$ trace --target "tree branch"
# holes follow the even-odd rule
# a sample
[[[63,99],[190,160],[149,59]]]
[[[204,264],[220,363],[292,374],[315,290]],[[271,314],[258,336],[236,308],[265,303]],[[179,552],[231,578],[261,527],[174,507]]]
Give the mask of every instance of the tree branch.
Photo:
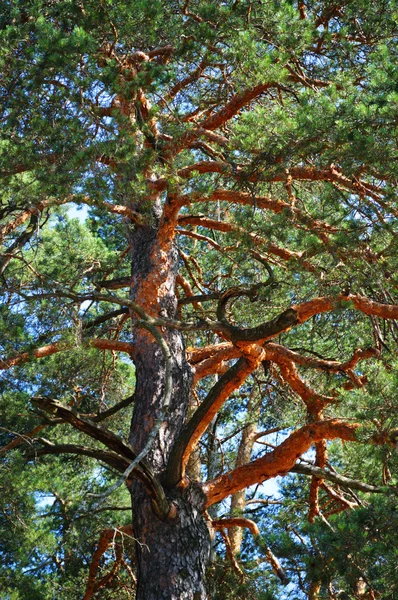
[[[137,213],[126,207],[121,205],[114,205],[106,200],[99,203],[88,197],[72,196],[67,196],[69,197],[58,199],[54,198],[42,201],[37,204],[26,209],[16,218],[5,225],[3,227],[0,231],[0,241],[3,241],[4,238],[31,217],[39,215],[47,208],[53,206],[59,206],[67,203],[86,204],[90,206],[94,205],[102,207],[110,212],[127,217],[135,221],[137,217]]]
[[[246,90],[241,93],[236,95],[222,108],[213,115],[200,123],[199,126],[208,130],[214,130],[222,126],[234,116],[242,109],[269,89],[273,87],[278,87],[278,84],[273,82],[261,84]]]
[[[97,546],[92,558],[89,570],[89,574],[84,597],[83,600],[90,600],[96,589],[96,577],[99,567],[101,558],[113,540],[116,536],[125,534],[130,535],[132,534],[132,525],[128,525],[123,527],[106,529],[101,533]]]
[[[387,493],[389,492],[398,493],[398,488],[391,486],[385,486],[381,487],[368,484],[336,473],[326,468],[320,468],[316,466],[306,465],[300,463],[292,467],[289,472],[292,473],[302,474],[310,476],[315,476],[321,479],[325,479],[346,488],[354,489],[368,493]]]
[[[80,414],[56,400],[46,397],[32,397],[32,403],[48,413],[70,424],[75,428],[102,443],[110,449],[122,456],[131,460],[135,458],[135,455],[131,448],[127,445],[116,435],[106,428],[95,424],[90,420],[81,416]]]
[[[274,450],[265,456],[222,475],[215,479],[204,484],[203,490],[207,497],[207,507],[246,487],[288,473],[295,465],[296,460],[303,454],[315,443],[322,440],[339,438],[346,441],[357,441],[356,432],[361,425],[354,423],[350,424],[338,419],[331,419],[308,424],[293,433]],[[396,431],[388,437],[382,436],[375,436],[371,439],[373,443],[395,443]]]
[[[225,368],[227,362],[235,358],[241,358],[241,353],[235,346],[231,345],[228,347],[222,349],[212,356],[202,361],[194,367],[194,384],[204,377],[222,372]]]
[[[332,311],[353,308],[365,314],[378,316],[387,319],[398,319],[398,305],[391,305],[379,303],[358,295],[349,295],[341,294],[336,297],[319,297],[298,305],[294,305],[286,310],[276,317],[268,322],[253,328],[247,329],[240,329],[230,325],[230,338],[233,343],[240,342],[250,342],[263,343],[294,326],[302,323],[308,320],[314,315]]]
[[[290,307],[269,321],[252,328],[244,329],[222,322],[203,318],[192,324],[163,318],[154,318],[150,316],[136,303],[126,298],[120,298],[112,294],[86,294],[82,295],[62,292],[55,292],[51,294],[37,294],[29,299],[44,297],[67,297],[81,302],[87,300],[104,301],[129,307],[142,318],[134,324],[138,327],[153,327],[153,333],[157,326],[168,327],[187,331],[209,329],[214,332],[221,333],[235,344],[248,344],[248,349],[253,343],[262,344],[268,341],[295,326],[305,322],[314,315],[336,310],[355,309],[365,314],[377,316],[386,319],[398,319],[398,305],[392,305],[376,302],[362,296],[341,294],[335,297],[329,296],[315,298],[307,302]],[[58,352],[68,347],[61,344],[55,343],[50,345],[0,361],[0,368],[6,369],[34,358],[40,358]],[[88,345],[101,349],[111,349],[132,353],[134,347],[128,343],[111,340],[99,339],[89,340]]]
[[[219,110],[208,118],[198,123],[196,128],[183,134],[178,142],[173,141],[169,146],[168,152],[173,156],[188,146],[192,142],[201,136],[204,131],[211,132],[219,128],[232,118],[243,108],[270,88],[274,87],[278,87],[278,83],[271,83],[261,84],[236,95]]]
[[[260,531],[256,523],[249,519],[241,517],[237,517],[235,518],[226,518],[215,520],[211,522],[212,527],[219,531],[225,528],[228,529],[234,527],[239,527],[248,528],[252,534],[257,544],[260,548],[265,550],[265,557],[270,564],[274,572],[280,580],[283,585],[287,585],[289,581],[284,571],[279,562],[279,561],[268,546],[263,547]]]
[[[199,440],[227,398],[237,389],[241,386],[251,372],[256,369],[262,360],[263,350],[255,348],[251,354],[247,351],[245,356],[239,359],[218,381],[210,391],[202,403],[185,426],[180,436],[176,442],[171,452],[167,468],[166,479],[167,485],[171,487],[176,486],[184,475],[185,467],[189,458],[196,446]]]
[[[0,370],[5,370],[32,360],[46,357],[71,348],[71,344],[59,342],[55,342],[30,351],[21,353],[7,359],[0,359]],[[82,341],[84,346],[85,345],[102,350],[111,350],[125,352],[132,355],[133,351],[133,346],[129,343],[116,340],[112,340],[97,338]]]
[[[250,238],[256,246],[260,244],[266,252],[277,256],[285,261],[295,260],[300,261],[300,265],[310,272],[317,272],[317,268],[303,257],[304,253],[292,251],[278,246],[269,242],[257,234],[249,231],[239,226],[232,223],[214,220],[201,215],[197,216],[183,215],[179,217],[179,223],[197,225],[214,230],[225,232],[235,232],[246,238]],[[181,231],[183,234],[188,232]]]
[[[32,429],[32,430],[24,434],[14,433],[16,432],[9,432],[16,435],[16,438],[4,446],[0,447],[0,455],[5,453],[20,445],[24,443],[31,443],[32,438],[36,437],[36,434],[43,430],[48,424],[40,424]]]
[[[0,275],[4,275],[3,274],[14,256],[34,235],[37,229],[38,221],[38,215],[32,214],[30,219],[30,223],[26,229],[11,245],[0,257]]]
[[[124,443],[121,439],[108,429],[97,425],[88,419],[81,417],[78,413],[63,405],[54,399],[41,397],[32,398],[32,402],[40,408],[70,424],[76,429],[99,441],[115,453],[129,460],[129,465],[127,469],[141,480],[144,484],[151,499],[155,514],[161,519],[166,519],[169,512],[169,504],[166,498],[162,487],[150,468],[142,458],[143,451],[137,456],[130,447]]]
[[[134,399],[134,394],[127,397],[112,407],[104,411],[94,415],[87,416],[89,418],[94,422],[99,422],[103,421],[112,416],[124,408],[128,406],[133,403]],[[85,415],[81,415],[85,417]]]
[[[39,456],[48,455],[71,454],[85,456],[99,460],[104,463],[107,464],[119,472],[123,472],[128,466],[130,464],[128,459],[113,451],[104,451],[97,448],[93,448],[71,444],[58,444],[56,445],[43,438],[36,438],[38,442],[44,446],[41,448],[36,448],[30,451],[26,455],[29,460]]]

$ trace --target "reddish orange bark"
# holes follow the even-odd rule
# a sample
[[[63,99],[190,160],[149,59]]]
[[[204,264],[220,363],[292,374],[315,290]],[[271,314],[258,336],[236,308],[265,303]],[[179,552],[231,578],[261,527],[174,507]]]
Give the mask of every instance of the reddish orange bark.
[[[256,369],[263,359],[264,353],[261,347],[252,344],[247,347],[245,354],[246,361],[235,375],[223,388],[216,401],[207,412],[205,418],[199,423],[190,439],[188,444],[185,449],[182,459],[182,467],[183,475],[189,458],[203,434],[228,397],[237,389],[241,386],[248,376]]]
[[[275,349],[268,346],[280,346],[275,344],[268,344],[265,346],[266,354],[266,359],[272,361],[278,365],[280,369],[283,378],[290,386],[302,399],[304,403],[311,412],[318,412],[328,404],[334,402],[335,398],[331,396],[325,396],[319,393],[308,385],[299,375],[298,371],[293,361],[286,358],[286,354],[281,352],[279,348]]]
[[[273,83],[268,83],[264,84],[260,84],[233,97],[225,106],[210,117],[199,124],[203,129],[214,130],[220,127],[240,111],[243,107],[247,105],[270,88],[277,85]]]
[[[190,363],[190,364],[194,364],[199,363],[204,360],[215,355],[219,351],[227,348],[231,348],[232,344],[229,342],[225,342],[217,344],[213,344],[203,347],[193,348],[191,347],[187,349],[187,357]]]
[[[96,578],[99,567],[100,561],[103,555],[104,554],[114,538],[123,534],[131,535],[132,531],[132,525],[128,525],[118,528],[105,529],[101,534],[95,551],[93,555],[89,570],[89,574],[84,597],[83,600],[90,600],[96,590]]]
[[[33,438],[36,434],[43,430],[47,426],[43,424],[44,425],[39,425],[34,428],[30,431],[24,434],[20,434],[12,441],[6,445],[0,448],[0,454],[6,453],[8,451]]]
[[[274,342],[268,342],[264,348],[268,355],[268,359],[282,362],[286,360],[302,366],[323,370],[330,372],[339,372],[353,369],[360,360],[367,359],[378,354],[378,350],[374,348],[360,349],[355,349],[351,358],[344,362],[317,358],[302,355],[295,351]],[[188,348],[188,358],[191,364],[201,368],[205,360],[209,358],[215,359],[219,356],[220,360],[224,360],[222,353],[231,350],[231,357],[234,358],[240,355],[237,349],[232,356],[233,345],[229,342],[223,342],[223,343],[207,346],[203,348]]]
[[[312,477],[310,486],[309,505],[309,511],[308,516],[309,522],[313,522],[316,516],[320,514],[319,499],[319,490],[325,480],[316,477]],[[316,456],[315,465],[323,469],[326,465],[327,459],[327,446],[325,440],[321,440],[315,444],[316,452]]]
[[[0,370],[4,370],[30,361],[33,359],[40,359],[71,348],[71,344],[59,343],[54,343],[34,349],[30,352],[24,352],[4,360],[0,360]],[[132,345],[126,342],[122,342],[117,340],[113,340],[94,338],[84,342],[84,344],[101,350],[111,350],[124,352],[131,354],[133,349]]]
[[[349,190],[363,195],[367,195],[377,201],[382,205],[381,195],[383,191],[381,187],[359,179],[351,179],[345,176],[335,167],[332,165],[326,169],[318,169],[314,167],[294,167],[289,169],[288,175],[284,172],[278,173],[265,178],[255,174],[249,177],[249,181],[255,183],[262,180],[269,182],[285,182],[289,176],[292,180],[303,181],[328,181],[336,183]],[[206,173],[226,173],[229,175],[233,174],[231,165],[225,161],[201,161],[178,170],[178,177],[189,178],[195,172],[203,174]],[[167,180],[161,178],[154,184],[158,190],[164,190],[167,184]],[[239,165],[236,169],[236,176],[241,175],[243,169]]]
[[[339,438],[346,441],[356,441],[356,434],[359,424],[350,424],[337,419],[331,419],[306,425],[293,433],[273,451],[261,458],[227,473],[203,485],[203,490],[207,497],[207,506],[214,504],[241,489],[277,476],[286,474],[294,465],[297,459],[310,448],[312,444],[322,440]]]
[[[236,517],[232,518],[225,518],[211,521],[211,525],[217,530],[225,528],[238,527],[248,528],[252,534],[252,535],[256,536],[260,535],[259,528],[255,522],[249,519],[241,517]]]
[[[226,362],[242,355],[238,349],[233,346],[231,346],[221,350],[214,355],[200,362],[195,368],[194,379],[194,383],[197,383],[200,379],[209,375],[223,372],[225,368],[227,368]]]

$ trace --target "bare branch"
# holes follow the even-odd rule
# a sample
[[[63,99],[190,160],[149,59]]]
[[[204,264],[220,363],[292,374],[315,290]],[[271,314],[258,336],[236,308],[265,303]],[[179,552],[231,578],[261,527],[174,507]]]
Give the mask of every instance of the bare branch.
[[[166,519],[169,512],[169,504],[166,498],[162,487],[150,468],[143,460],[140,453],[137,457],[133,450],[111,431],[103,427],[97,425],[88,419],[84,418],[74,411],[53,399],[41,397],[32,398],[32,402],[42,409],[70,424],[75,428],[102,443],[115,453],[129,460],[129,467],[125,470],[129,470],[129,474],[134,473],[144,484],[151,499],[154,510],[159,518]]]
[[[322,469],[315,466],[300,464],[299,463],[291,468],[289,472],[293,473],[302,474],[310,476],[314,476],[334,482],[344,488],[350,488],[369,493],[385,493],[389,492],[398,493],[398,488],[391,486],[385,486],[381,487],[368,484],[336,473],[326,468]]]
[[[117,453],[112,451],[104,451],[97,448],[93,448],[71,444],[54,444],[43,438],[38,438],[37,441],[44,446],[41,449],[36,447],[27,454],[27,458],[33,459],[39,456],[50,455],[69,454],[85,456],[99,460],[104,463],[121,472],[129,465],[129,460]]]
[[[9,432],[16,435],[16,438],[3,447],[0,447],[0,455],[3,454],[24,443],[31,443],[32,438],[36,437],[36,434],[43,430],[47,425],[45,424],[40,424],[32,429],[32,430],[24,434],[20,434],[15,432]],[[0,428],[3,429],[5,428]]]
[[[127,397],[112,407],[106,410],[95,415],[90,415],[89,418],[94,422],[100,422],[112,416],[124,408],[132,404],[134,400],[134,394]]]

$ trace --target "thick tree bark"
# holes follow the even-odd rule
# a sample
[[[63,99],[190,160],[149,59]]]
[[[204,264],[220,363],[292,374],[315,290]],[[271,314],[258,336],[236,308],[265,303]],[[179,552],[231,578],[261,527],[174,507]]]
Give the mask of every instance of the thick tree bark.
[[[175,291],[175,282],[178,264],[178,251],[172,242],[162,247],[159,242],[156,227],[137,227],[131,237],[133,278],[132,276],[131,299],[138,303],[150,316],[176,318],[177,302]],[[162,350],[149,331],[135,328],[133,335],[133,358],[136,370],[136,388],[134,396],[134,408],[129,441],[137,453],[145,444],[149,433],[154,427],[157,417],[163,406],[165,379],[165,361]],[[172,398],[166,419],[161,426],[159,433],[147,457],[155,473],[161,473],[165,467],[170,450],[184,423],[188,409],[192,377],[191,369],[186,359],[183,337],[179,331],[169,329],[162,333],[172,357]]]
[[[137,540],[137,591],[136,600],[205,600],[207,596],[205,588],[205,571],[209,557],[210,543],[209,532],[202,515],[204,500],[200,489],[193,484],[187,489],[170,493],[169,498],[172,502],[174,516],[163,522],[155,516],[143,486],[138,482],[134,482],[131,490],[133,498],[133,534]]]
[[[169,518],[163,522],[154,514],[147,492],[139,481],[133,479],[130,486],[133,508],[133,535],[136,539],[137,557],[137,600],[203,600],[207,597],[205,587],[205,570],[208,559],[210,544],[209,533],[203,515],[205,499],[198,485],[193,484],[184,489],[168,489],[167,494],[171,509]],[[131,237],[133,275],[132,279],[131,298],[138,303],[152,316],[175,318],[177,305],[175,293],[175,284],[178,262],[178,252],[171,239],[161,243],[156,225],[136,228]],[[142,329],[134,329],[134,360],[136,368],[136,388],[134,400],[134,408],[129,441],[136,452],[142,450],[163,406],[165,378],[165,359],[161,349],[150,333]],[[147,456],[147,461],[161,480],[172,447],[183,426],[188,409],[192,379],[191,369],[187,361],[183,339],[178,331],[161,331],[169,348],[172,359],[172,394],[170,406]]]

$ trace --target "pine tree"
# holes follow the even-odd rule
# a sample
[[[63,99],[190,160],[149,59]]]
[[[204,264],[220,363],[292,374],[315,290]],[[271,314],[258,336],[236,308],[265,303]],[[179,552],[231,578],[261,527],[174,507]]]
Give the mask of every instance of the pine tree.
[[[336,530],[351,522],[358,545],[364,544],[360,524],[373,519],[369,494],[382,494],[385,510],[379,510],[380,527],[391,521],[398,430],[394,367],[398,329],[396,230],[397,12],[393,1],[310,2],[240,1],[84,0],[4,0],[1,9],[1,177],[2,379],[3,518],[9,530],[2,543],[5,598],[49,598],[56,585],[63,599],[81,595],[84,574],[85,598],[194,599],[229,597],[283,598],[288,578],[301,598],[335,598],[340,585],[348,598],[394,597],[390,552],[385,567],[373,569],[370,558],[386,550],[379,544],[373,554],[359,558],[341,548]],[[259,484],[283,475],[285,503],[275,514]],[[41,544],[32,555],[27,549],[34,533],[30,521],[39,522]],[[70,205],[88,209],[85,223],[67,215]],[[133,516],[117,520],[113,509],[130,507]],[[43,489],[54,500],[47,514]],[[342,556],[354,565],[347,577]],[[292,502],[300,523],[292,525]]]

